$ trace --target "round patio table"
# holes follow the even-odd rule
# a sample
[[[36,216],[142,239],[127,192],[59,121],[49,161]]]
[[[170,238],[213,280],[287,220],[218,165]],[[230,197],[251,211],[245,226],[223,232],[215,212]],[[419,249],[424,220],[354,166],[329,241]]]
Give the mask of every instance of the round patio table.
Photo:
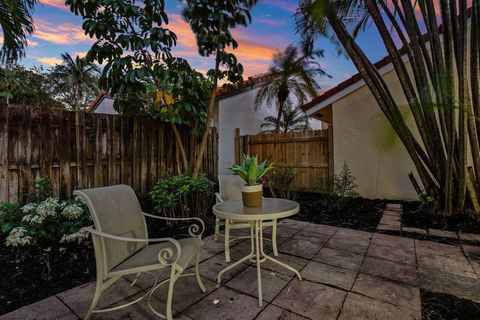
[[[246,222],[250,222],[251,244],[251,253],[220,271],[218,275],[218,283],[220,283],[222,275],[226,272],[234,268],[247,260],[255,262],[257,267],[258,291],[259,306],[262,306],[262,293],[261,270],[261,264],[267,260],[277,264],[295,273],[301,281],[301,275],[296,269],[266,254],[263,247],[263,233],[262,222],[265,220],[274,220],[274,224],[278,219],[293,216],[299,212],[299,203],[290,200],[271,198],[264,198],[262,207],[254,208],[244,207],[241,200],[229,200],[216,204],[213,208],[213,213],[219,218]]]

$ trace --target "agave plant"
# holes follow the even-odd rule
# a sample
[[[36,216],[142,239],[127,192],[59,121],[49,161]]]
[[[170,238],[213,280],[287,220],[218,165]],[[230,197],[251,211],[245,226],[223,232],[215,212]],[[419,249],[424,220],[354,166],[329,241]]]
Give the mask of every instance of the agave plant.
[[[245,180],[248,186],[252,186],[257,185],[258,180],[262,178],[265,174],[273,168],[273,164],[267,165],[266,161],[264,161],[260,164],[258,164],[258,157],[244,154],[241,165],[234,164],[230,168],[233,172],[237,174],[244,180]]]

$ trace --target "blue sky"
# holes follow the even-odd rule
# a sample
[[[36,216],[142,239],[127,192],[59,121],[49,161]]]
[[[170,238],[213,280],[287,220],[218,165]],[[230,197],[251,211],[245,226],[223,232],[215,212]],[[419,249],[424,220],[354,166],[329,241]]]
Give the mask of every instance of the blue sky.
[[[299,38],[295,33],[294,19],[293,15],[298,2],[297,0],[260,0],[252,12],[253,22],[248,27],[235,29],[233,33],[239,43],[239,47],[235,52],[240,61],[244,64],[246,77],[266,72],[274,53],[283,49],[291,43],[298,43]],[[69,11],[64,5],[64,0],[44,0],[37,6],[34,16],[36,31],[30,39],[26,57],[20,63],[27,66],[40,65],[47,67],[61,62],[60,53],[67,52],[73,55],[84,55],[94,41],[85,36],[81,27],[82,19]],[[176,54],[189,60],[192,66],[201,71],[208,70],[212,64],[211,59],[201,58],[197,53],[194,37],[187,24],[182,20],[181,13],[182,3],[178,0],[167,0],[167,8],[170,19],[170,27],[177,35],[179,39]],[[342,56],[338,56],[334,45],[327,38],[317,41],[317,47],[325,50],[325,57],[320,62],[325,71],[331,75],[332,79],[320,79],[321,89],[326,90],[357,72],[352,63]],[[358,41],[369,57],[374,61],[381,59],[385,54],[385,50],[375,28],[372,27],[359,37]]]

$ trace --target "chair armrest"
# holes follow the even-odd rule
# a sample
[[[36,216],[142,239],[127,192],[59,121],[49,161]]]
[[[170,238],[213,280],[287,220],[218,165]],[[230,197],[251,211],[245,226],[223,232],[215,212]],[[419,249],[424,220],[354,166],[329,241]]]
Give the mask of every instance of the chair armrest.
[[[192,237],[197,238],[201,238],[205,230],[205,225],[202,219],[201,219],[197,217],[175,218],[171,217],[164,217],[150,214],[143,212],[142,213],[144,216],[156,219],[171,221],[182,221],[195,220],[195,222],[191,224],[188,228],[189,235]]]
[[[221,197],[220,193],[216,192],[215,195],[216,199],[216,203],[219,203],[224,202],[222,198]]]
[[[91,227],[85,227],[80,230],[86,231],[94,235],[101,237],[120,241],[131,242],[155,243],[160,242],[171,242],[172,246],[161,249],[158,254],[158,258],[161,264],[168,266],[176,263],[180,256],[181,252],[181,246],[179,242],[175,239],[171,238],[152,238],[148,239],[144,238],[135,238],[120,236],[115,235],[99,231]]]

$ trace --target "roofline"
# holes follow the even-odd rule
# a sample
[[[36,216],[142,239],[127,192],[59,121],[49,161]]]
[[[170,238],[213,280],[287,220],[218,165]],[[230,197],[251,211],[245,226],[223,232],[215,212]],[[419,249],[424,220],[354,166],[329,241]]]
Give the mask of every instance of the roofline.
[[[269,74],[261,74],[263,75],[253,76],[249,77],[246,81],[244,81],[240,88],[234,88],[229,90],[221,88],[217,91],[216,96],[217,101],[234,96],[253,89],[258,87],[258,85],[262,84],[269,81],[274,77]]]
[[[87,112],[91,113],[95,111],[95,110],[101,102],[105,97],[106,95],[105,91],[101,90],[94,100],[88,107],[87,110]]]

